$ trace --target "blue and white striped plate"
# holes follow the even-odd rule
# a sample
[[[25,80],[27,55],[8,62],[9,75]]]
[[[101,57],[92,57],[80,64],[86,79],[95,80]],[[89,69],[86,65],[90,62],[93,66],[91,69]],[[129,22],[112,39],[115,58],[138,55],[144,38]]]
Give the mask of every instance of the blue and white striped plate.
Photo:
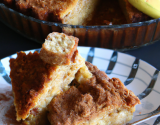
[[[158,108],[160,107],[160,74],[158,70],[149,64],[141,60],[129,55],[115,51],[111,50],[98,48],[88,47],[78,47],[79,53],[88,61],[95,65],[101,70],[106,72],[110,78],[115,77],[119,78],[126,86],[126,87],[134,92],[140,99],[142,104],[136,106],[136,110],[134,114],[136,116],[133,120],[138,120],[135,118],[143,118],[143,115],[154,111]],[[10,84],[11,82],[10,78],[9,77],[10,70],[9,65],[9,59],[12,58],[16,58],[17,54],[14,54],[10,56],[0,60],[0,84]],[[160,123],[160,116],[152,118],[145,122],[141,123],[141,125],[145,124],[146,125],[156,125]],[[27,53],[29,52],[40,51],[40,48],[35,50],[24,51]]]

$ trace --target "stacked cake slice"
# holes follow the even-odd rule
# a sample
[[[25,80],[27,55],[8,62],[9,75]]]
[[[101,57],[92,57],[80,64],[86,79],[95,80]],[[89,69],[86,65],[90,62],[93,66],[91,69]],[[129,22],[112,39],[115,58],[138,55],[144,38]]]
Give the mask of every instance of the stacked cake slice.
[[[10,74],[14,96],[14,104],[16,109],[17,115],[17,120],[20,121],[21,119],[24,120],[30,124],[43,123],[47,120],[44,119],[46,115],[46,107],[54,96],[68,88],[68,85],[75,77],[76,72],[82,67],[85,66],[85,60],[79,54],[77,50],[78,38],[70,37],[64,34],[56,33],[52,33],[47,37],[46,41],[43,45],[42,50],[39,55],[39,52],[30,53],[27,55],[23,52],[17,53],[18,57],[10,60],[10,66],[11,70]],[[51,44],[57,44],[56,46],[52,46]],[[54,52],[53,49],[57,49]],[[58,44],[60,45],[58,49]]]
[[[16,59],[10,59],[10,66],[11,70],[10,75],[12,84],[12,88],[14,96],[14,105],[15,105],[17,121],[21,121],[26,124],[48,124],[48,118],[52,125],[90,125],[113,124],[123,124],[127,122],[132,119],[133,113],[135,110],[135,105],[140,103],[139,99],[132,92],[127,89],[119,79],[115,78],[110,79],[105,73],[101,71],[95,66],[85,61],[78,52],[77,47],[78,43],[78,39],[72,36],[68,36],[62,33],[52,32],[54,33],[49,34],[42,46],[40,53],[36,52],[27,54],[27,55],[23,52],[19,52]]]

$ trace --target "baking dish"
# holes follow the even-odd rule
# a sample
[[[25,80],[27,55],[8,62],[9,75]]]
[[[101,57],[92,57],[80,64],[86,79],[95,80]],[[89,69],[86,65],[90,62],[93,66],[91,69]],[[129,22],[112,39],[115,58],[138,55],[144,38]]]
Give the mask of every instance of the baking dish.
[[[109,25],[93,26],[71,25],[45,21],[33,18],[34,17],[27,16],[12,9],[7,7],[7,6],[2,3],[0,3],[0,21],[7,25],[8,26],[12,29],[24,36],[32,40],[42,44],[47,35],[52,32],[63,32],[67,34],[75,36],[79,38],[79,46],[86,46],[97,47],[113,49],[123,50],[140,47],[143,46],[153,43],[159,40],[160,40],[160,18],[142,22],[129,24],[115,25]]]

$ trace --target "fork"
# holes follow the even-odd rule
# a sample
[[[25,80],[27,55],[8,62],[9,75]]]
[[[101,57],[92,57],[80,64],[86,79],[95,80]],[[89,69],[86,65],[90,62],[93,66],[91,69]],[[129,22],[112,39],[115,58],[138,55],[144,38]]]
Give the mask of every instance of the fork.
[[[159,116],[160,114],[160,105],[157,109],[152,112],[145,114],[143,114],[135,116],[136,119],[136,117],[139,118],[137,117],[141,116],[145,117],[141,119],[133,122],[132,123],[128,123],[125,125],[135,125],[143,122],[147,120],[156,116]]]

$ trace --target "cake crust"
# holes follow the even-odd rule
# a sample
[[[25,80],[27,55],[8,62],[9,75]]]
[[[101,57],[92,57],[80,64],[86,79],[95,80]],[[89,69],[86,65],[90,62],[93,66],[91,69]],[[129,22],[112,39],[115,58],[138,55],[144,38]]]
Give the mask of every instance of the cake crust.
[[[48,118],[51,124],[54,125],[60,125],[58,124],[68,125],[72,124],[73,125],[79,125],[83,124],[90,125],[94,119],[97,119],[97,117],[104,117],[104,115],[107,111],[108,114],[116,112],[119,110],[134,110],[132,109],[136,104],[140,104],[140,100],[129,90],[125,87],[123,83],[117,78],[114,78],[110,79],[104,75],[104,72],[100,71],[99,71],[97,67],[88,62],[86,62],[88,69],[92,72],[93,76],[90,80],[87,81],[80,84],[77,88],[73,86],[68,90],[66,92],[62,93],[53,99],[48,106],[49,114],[48,113]],[[105,77],[107,78],[101,78],[101,76]]]
[[[18,55],[17,59],[10,59],[10,69],[11,67],[10,77],[12,80],[12,87],[14,94],[14,103],[15,103],[17,108],[16,110],[18,115],[17,119],[20,120],[20,116],[23,119],[25,119],[28,113],[29,114],[30,113],[30,109],[34,107],[35,106],[35,102],[38,95],[43,92],[46,83],[51,80],[50,76],[52,72],[54,72],[57,67],[52,66],[48,64],[47,64],[40,59],[39,54],[38,52],[31,53],[31,52],[27,55],[23,52],[21,52],[16,54]]]
[[[132,91],[127,89],[123,83],[118,79],[120,78],[114,78],[110,79],[105,72],[101,71],[96,67],[98,66],[95,66],[92,64],[86,61],[86,64],[89,70],[93,73],[96,78],[96,82],[94,83],[97,83],[101,85],[101,87],[102,85],[104,89],[110,91],[111,89],[111,93],[113,90],[113,93],[117,93],[119,94],[118,98],[119,96],[123,101],[124,104],[122,105],[128,105],[126,106],[132,107],[136,105],[136,104],[140,104],[140,101],[137,96],[136,97]]]
[[[37,17],[38,19],[45,20],[51,20],[49,19],[53,18],[52,21],[54,20],[55,21],[59,21],[69,13],[69,11],[71,11],[76,5],[78,1],[79,0],[49,0],[51,1],[43,0],[44,1],[39,0],[35,1],[36,0],[27,0],[29,1],[21,0],[17,0],[16,2],[16,6],[18,7],[20,11],[24,13],[28,13],[30,9],[31,10],[32,10],[33,15]],[[50,15],[51,17],[51,18],[49,17]]]
[[[95,7],[98,0],[48,0],[50,1],[46,0],[26,0],[28,1],[22,0],[18,0],[15,2],[16,6],[20,12],[26,14],[26,15],[30,15],[41,20],[49,21],[60,22],[64,24],[81,25],[85,23],[86,21],[87,20],[92,17],[92,12],[93,12]]]

